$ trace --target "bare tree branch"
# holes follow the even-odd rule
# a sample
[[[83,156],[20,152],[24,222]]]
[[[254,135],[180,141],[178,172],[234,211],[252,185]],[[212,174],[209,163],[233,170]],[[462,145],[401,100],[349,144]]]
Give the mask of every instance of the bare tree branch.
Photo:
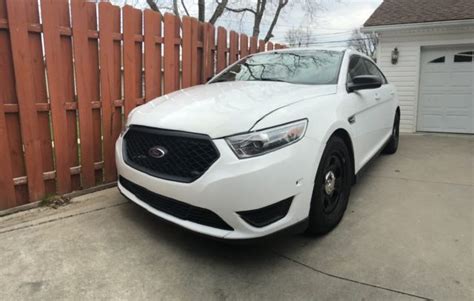
[[[252,36],[258,38],[258,37],[260,33],[260,27],[261,21],[263,17],[264,12],[265,12],[267,0],[258,0],[257,4],[256,15],[255,13],[253,32]]]
[[[180,16],[178,8],[178,3],[177,1],[179,0],[173,0],[173,11],[174,15],[178,17],[179,18]]]
[[[146,0],[147,2],[147,3],[151,9],[160,13],[161,15],[161,12],[156,3],[154,0]]]
[[[265,42],[268,42],[273,36],[273,30],[277,23],[282,9],[287,5],[289,0],[279,0],[279,3],[276,11],[270,26],[264,39]]]
[[[184,2],[184,0],[181,0],[181,3],[187,16],[190,16],[189,11],[188,11],[186,6]]]
[[[198,0],[198,17],[199,21],[204,22],[205,20],[205,0]]]
[[[217,0],[216,1],[217,5],[218,4],[212,16],[209,20],[209,23],[214,24],[217,20],[223,13],[225,10],[229,0],[221,0],[221,2],[220,2]]]
[[[254,10],[250,8],[236,8],[238,9],[234,8],[226,7],[226,10],[236,13],[238,13],[249,12],[253,14],[257,14],[258,13]]]

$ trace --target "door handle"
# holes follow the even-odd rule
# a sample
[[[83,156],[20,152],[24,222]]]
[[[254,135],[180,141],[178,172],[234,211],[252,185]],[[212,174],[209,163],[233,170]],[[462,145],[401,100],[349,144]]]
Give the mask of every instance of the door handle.
[[[377,94],[375,96],[375,100],[378,101],[382,100],[381,99],[381,96]]]

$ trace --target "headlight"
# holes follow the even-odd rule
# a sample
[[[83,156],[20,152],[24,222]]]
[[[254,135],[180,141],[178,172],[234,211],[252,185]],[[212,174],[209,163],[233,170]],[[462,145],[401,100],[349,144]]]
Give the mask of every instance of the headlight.
[[[303,138],[307,124],[307,120],[300,120],[295,122],[294,122],[266,129],[254,132],[232,136],[225,139],[234,152],[240,159],[261,155],[292,144]]]

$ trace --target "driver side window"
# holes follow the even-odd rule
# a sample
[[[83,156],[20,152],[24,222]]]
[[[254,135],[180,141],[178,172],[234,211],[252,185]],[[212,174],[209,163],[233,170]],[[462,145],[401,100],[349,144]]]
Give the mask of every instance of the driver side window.
[[[368,75],[371,75],[379,77],[382,81],[383,84],[387,84],[388,82],[383,74],[379,69],[374,63],[367,59],[364,59],[368,71]]]
[[[356,56],[352,56],[350,60],[347,78],[347,82],[350,83],[354,77],[362,75],[368,75],[368,72],[366,66],[362,57],[355,55]]]

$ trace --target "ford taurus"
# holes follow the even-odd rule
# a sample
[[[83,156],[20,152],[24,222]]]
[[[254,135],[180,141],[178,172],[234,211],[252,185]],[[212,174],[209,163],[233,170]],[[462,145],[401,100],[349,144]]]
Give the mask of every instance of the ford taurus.
[[[341,221],[347,206],[351,189],[360,170],[381,151],[390,154],[396,152],[398,146],[400,113],[398,101],[394,87],[370,58],[351,49],[286,49],[247,56],[219,73],[206,84],[180,90],[160,97],[133,110],[128,117],[126,127],[116,142],[116,160],[119,177],[118,188],[124,196],[157,216],[191,230],[214,237],[232,240],[259,238],[287,229],[304,228],[313,233],[327,233]]]

